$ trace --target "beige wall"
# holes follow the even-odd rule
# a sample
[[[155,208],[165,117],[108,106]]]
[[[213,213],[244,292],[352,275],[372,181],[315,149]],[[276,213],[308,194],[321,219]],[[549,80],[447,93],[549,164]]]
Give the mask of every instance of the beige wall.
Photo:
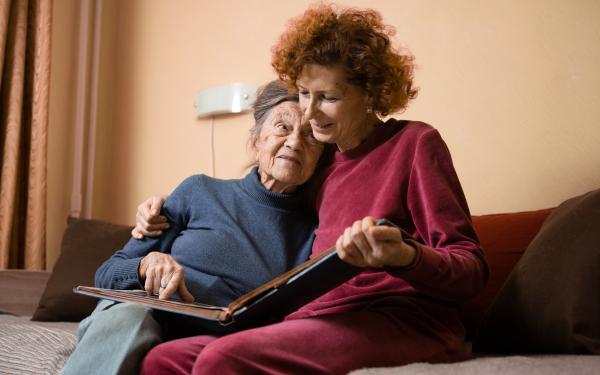
[[[593,0],[464,1],[418,1],[374,0],[338,2],[381,10],[386,22],[397,27],[397,39],[414,53],[419,67],[415,77],[422,91],[406,113],[397,116],[425,121],[438,128],[448,143],[473,214],[533,209],[553,206],[571,196],[600,187],[600,105],[600,22],[600,3]],[[130,0],[126,1],[104,0],[105,7],[96,170],[93,217],[132,224],[136,205],[148,195],[172,190],[184,177],[196,173],[209,173],[209,121],[195,118],[193,102],[199,89],[232,82],[259,84],[273,78],[269,51],[289,17],[299,14],[311,1],[264,1]],[[232,178],[241,176],[247,160],[246,137],[252,118],[248,115],[215,119],[216,177]],[[64,212],[66,184],[54,198],[62,202],[54,211]],[[72,53],[66,49],[53,52],[68,62]],[[61,162],[55,155],[51,163]]]

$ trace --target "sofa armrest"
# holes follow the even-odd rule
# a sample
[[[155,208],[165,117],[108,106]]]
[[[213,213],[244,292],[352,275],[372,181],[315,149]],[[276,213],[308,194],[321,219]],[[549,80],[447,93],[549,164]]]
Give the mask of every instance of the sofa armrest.
[[[31,316],[37,307],[40,298],[44,290],[51,272],[45,271],[11,270],[0,270],[0,311],[7,312],[18,315],[24,315]]]

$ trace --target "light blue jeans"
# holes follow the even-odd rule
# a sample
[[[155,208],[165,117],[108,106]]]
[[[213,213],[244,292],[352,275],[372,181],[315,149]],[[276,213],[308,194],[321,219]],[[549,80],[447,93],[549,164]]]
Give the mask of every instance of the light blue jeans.
[[[63,375],[85,375],[138,374],[143,358],[148,351],[162,341],[162,330],[160,325],[155,319],[151,310],[139,305],[105,300],[101,300],[91,315],[80,322],[78,330],[78,342],[75,350],[71,355],[61,373]]]

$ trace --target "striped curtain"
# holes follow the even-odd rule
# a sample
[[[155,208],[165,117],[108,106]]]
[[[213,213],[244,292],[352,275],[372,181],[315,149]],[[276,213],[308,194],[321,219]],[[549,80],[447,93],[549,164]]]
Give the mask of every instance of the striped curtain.
[[[36,270],[45,270],[45,254],[47,146],[51,30],[52,0],[0,0],[0,109],[0,269],[17,268]]]

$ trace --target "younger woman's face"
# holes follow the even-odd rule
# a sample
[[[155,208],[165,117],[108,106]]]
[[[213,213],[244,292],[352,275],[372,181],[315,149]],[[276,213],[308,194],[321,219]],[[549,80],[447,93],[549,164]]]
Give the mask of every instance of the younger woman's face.
[[[374,116],[367,112],[369,98],[364,90],[348,82],[342,65],[328,66],[313,64],[306,64],[296,82],[299,92],[300,106],[304,112],[305,118],[309,121],[316,139],[325,143],[335,143],[340,151],[346,151],[359,145],[371,131]]]

